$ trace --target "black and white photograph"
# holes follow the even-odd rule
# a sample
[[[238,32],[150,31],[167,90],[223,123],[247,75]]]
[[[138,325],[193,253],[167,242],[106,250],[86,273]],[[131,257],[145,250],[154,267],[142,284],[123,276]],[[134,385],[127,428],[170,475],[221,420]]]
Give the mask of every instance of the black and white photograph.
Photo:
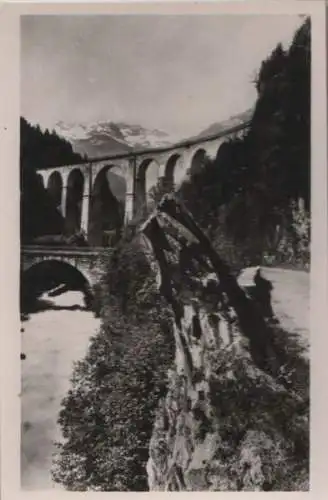
[[[313,23],[310,11],[286,13],[204,11],[137,12],[136,8],[130,12],[25,14],[20,16],[20,101],[19,105],[20,245],[19,303],[20,349],[16,356],[20,367],[20,487],[21,491],[118,492],[285,492],[310,490],[310,312],[313,145],[311,141],[313,85],[312,64]]]

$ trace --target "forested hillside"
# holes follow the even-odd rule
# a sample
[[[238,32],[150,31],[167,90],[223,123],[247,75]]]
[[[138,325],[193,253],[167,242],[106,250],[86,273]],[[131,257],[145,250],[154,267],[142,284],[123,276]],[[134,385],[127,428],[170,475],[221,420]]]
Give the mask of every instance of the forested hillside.
[[[287,263],[303,267],[309,264],[308,243],[309,239],[310,177],[310,83],[311,70],[310,61],[310,20],[307,20],[296,33],[290,48],[286,51],[279,44],[262,64],[255,83],[258,96],[250,128],[243,138],[235,139],[222,146],[216,159],[208,162],[203,170],[193,176],[190,182],[184,183],[180,191],[180,196],[196,218],[216,242],[219,250],[223,241],[231,248],[230,260],[245,263],[258,263],[266,257],[278,263]]]
[[[64,164],[77,163],[83,160],[81,156],[73,152],[72,146],[66,141],[58,136],[53,132],[51,133],[47,130],[43,132],[39,126],[32,126],[28,121],[21,117],[20,122],[20,177],[21,183],[20,187],[21,191],[21,240],[22,244],[31,242],[35,237],[47,234],[62,234],[64,227],[64,221],[39,179],[36,172],[37,168],[44,168]]]
[[[88,355],[75,369],[71,390],[64,401],[59,421],[65,438],[59,449],[53,471],[54,479],[70,490],[137,491],[147,489],[147,464],[150,436],[158,402],[165,392],[174,346],[169,309],[157,292],[154,274],[133,233],[137,221],[127,231],[111,258],[105,256],[107,268],[99,295],[102,321],[101,331],[92,340]],[[221,257],[236,271],[246,264],[272,263],[307,268],[309,264],[310,200],[310,21],[306,20],[296,33],[289,49],[285,51],[279,44],[260,67],[255,84],[259,95],[249,131],[241,138],[232,140],[222,147],[217,158],[207,162],[203,170],[182,185],[178,195],[210,238]],[[294,469],[286,480],[286,464],[276,461],[277,474],[269,489],[292,489],[306,482],[306,471]],[[230,406],[229,411],[222,419],[233,415],[235,424],[229,429],[234,432],[239,425],[243,426],[245,421],[238,405],[239,394],[231,395],[228,384],[217,391]],[[306,460],[307,416],[308,400],[300,398],[305,417],[295,428],[305,443],[301,448],[303,464]],[[286,415],[281,411],[281,425],[287,430],[291,414],[298,414],[292,405]],[[232,468],[236,465],[227,447],[222,456],[222,465],[226,466],[228,456]],[[260,417],[271,419],[270,405],[277,406],[274,396]],[[286,354],[285,377],[293,376],[289,364],[292,351]],[[280,330],[279,343],[284,351],[286,335]],[[296,437],[291,453],[293,465],[297,449]],[[243,373],[238,380],[243,391],[245,382]],[[162,425],[168,429],[168,417],[164,415]],[[154,198],[159,197],[164,191],[160,186]],[[216,351],[218,365],[222,361]],[[218,411],[223,405],[218,400]],[[246,403],[254,399],[246,397]]]
[[[67,163],[72,164],[81,162],[82,156],[74,152],[71,143],[58,136],[55,131],[49,132],[49,129],[42,131],[39,125],[32,126],[25,118],[21,117],[20,122],[20,135],[21,141],[20,145],[21,163],[24,168],[31,167],[35,169],[44,168],[49,168]]]

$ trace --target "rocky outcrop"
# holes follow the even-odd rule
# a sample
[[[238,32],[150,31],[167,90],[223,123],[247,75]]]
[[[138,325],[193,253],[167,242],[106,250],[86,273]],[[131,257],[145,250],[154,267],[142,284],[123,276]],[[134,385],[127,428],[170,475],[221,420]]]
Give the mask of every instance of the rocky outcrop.
[[[150,444],[147,470],[150,490],[173,491],[235,491],[304,490],[308,489],[308,397],[306,383],[296,384],[299,380],[292,369],[292,359],[286,351],[270,306],[270,284],[261,277],[260,268],[249,269],[240,276],[240,284],[228,267],[213,250],[210,243],[187,212],[171,197],[166,197],[153,215],[142,228],[153,265],[157,270],[159,288],[172,307],[174,315],[174,330],[176,349],[174,364],[169,376],[169,386],[166,396],[159,404]]]

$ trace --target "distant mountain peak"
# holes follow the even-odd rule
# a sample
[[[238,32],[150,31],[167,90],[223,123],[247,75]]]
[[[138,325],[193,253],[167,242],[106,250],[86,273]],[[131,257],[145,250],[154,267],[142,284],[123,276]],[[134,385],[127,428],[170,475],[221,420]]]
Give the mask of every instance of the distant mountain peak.
[[[59,121],[55,126],[56,133],[63,137],[71,143],[75,151],[89,157],[97,157],[128,152],[134,149],[143,149],[170,145],[174,142],[166,132],[156,129],[151,129],[135,124],[130,124],[123,122],[115,122],[102,120],[91,124],[75,123],[70,123]]]
[[[152,129],[146,128],[140,125],[128,123],[121,121],[117,122],[101,120],[93,123],[72,123],[60,121],[54,127],[57,134],[61,136],[71,143],[75,152],[90,158],[94,158],[119,154],[123,154],[133,150],[148,149],[152,148],[170,146],[178,141],[167,133],[156,128]],[[254,110],[251,108],[242,113],[233,116],[226,120],[214,123],[192,138],[199,138],[209,136],[223,131],[248,121],[251,117]]]

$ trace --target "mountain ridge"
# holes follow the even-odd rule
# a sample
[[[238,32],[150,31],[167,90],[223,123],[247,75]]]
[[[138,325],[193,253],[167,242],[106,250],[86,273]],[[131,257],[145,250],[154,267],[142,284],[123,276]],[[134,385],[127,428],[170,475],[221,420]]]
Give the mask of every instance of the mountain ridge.
[[[213,123],[196,135],[177,140],[163,130],[147,128],[137,124],[131,124],[121,121],[115,122],[103,120],[89,124],[83,123],[67,123],[63,121],[58,121],[54,128],[57,134],[71,143],[74,151],[82,155],[90,158],[94,158],[111,155],[128,153],[134,150],[147,149],[169,146],[173,144],[193,139],[201,138],[215,134],[249,121],[253,113],[253,107],[241,113],[232,116],[228,119]]]
[[[139,125],[122,122],[102,121],[87,124],[82,124],[66,123],[62,121],[58,122],[55,126],[55,130],[57,134],[63,137],[71,143],[75,151],[83,155],[90,157],[97,157],[114,154],[126,153],[135,149],[143,149],[170,145],[174,142],[166,132],[156,129],[149,129]]]

